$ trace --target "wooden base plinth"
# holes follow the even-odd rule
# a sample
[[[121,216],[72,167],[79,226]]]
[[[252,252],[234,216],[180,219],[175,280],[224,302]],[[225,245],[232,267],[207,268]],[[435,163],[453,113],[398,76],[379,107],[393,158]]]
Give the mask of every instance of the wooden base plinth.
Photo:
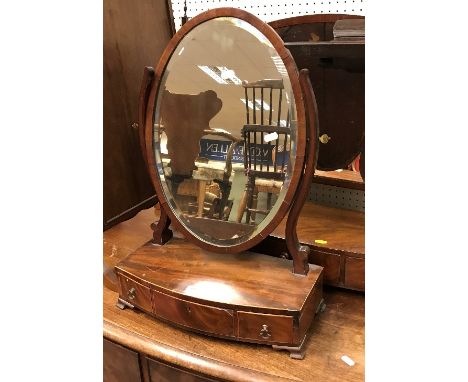
[[[185,329],[209,335],[233,340],[272,345],[276,348],[290,351],[292,358],[303,358],[302,350],[308,330],[322,304],[322,267],[310,264],[307,276],[292,274],[292,261],[251,252],[245,252],[233,255],[209,253],[182,239],[173,239],[163,246],[156,246],[148,242],[115,266],[119,287],[119,307],[136,307],[157,318]]]

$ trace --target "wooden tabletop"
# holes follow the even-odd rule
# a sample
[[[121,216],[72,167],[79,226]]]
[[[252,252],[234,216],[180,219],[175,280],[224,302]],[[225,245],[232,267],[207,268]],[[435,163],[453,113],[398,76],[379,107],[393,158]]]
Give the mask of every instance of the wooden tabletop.
[[[213,304],[220,303],[219,308],[225,308],[227,303],[230,309],[244,310],[250,307],[259,307],[273,310],[278,314],[291,315],[291,311],[300,310],[314,284],[316,284],[322,268],[316,265],[309,264],[309,274],[299,277],[291,272],[291,262],[288,260],[252,252],[244,252],[237,254],[227,254],[211,253],[197,247],[184,239],[174,238],[163,246],[157,247],[157,253],[154,246],[149,242],[127,257],[119,265],[119,271],[149,287],[156,285],[163,290],[203,300],[199,303]],[[268,278],[264,275],[273,275]],[[185,265],[181,269],[180,264]],[[219,264],[224,265],[221,269]],[[207,302],[203,301],[206,297]]]
[[[363,212],[330,207],[307,202],[304,206],[298,221],[297,231],[299,241],[317,248],[324,247],[338,251],[342,251],[363,256],[365,252],[365,216]],[[123,257],[121,252],[128,254],[151,238],[148,222],[158,220],[159,216],[158,206],[156,210],[152,209],[141,211],[139,219],[133,219],[122,223],[105,232],[104,237],[104,249],[111,244],[112,240],[119,239],[122,244],[113,250],[120,252],[114,254],[111,259],[117,260]],[[284,238],[287,216],[272,233],[275,236]],[[325,240],[327,244],[320,244],[315,241]],[[121,233],[127,233],[122,237]]]
[[[178,329],[152,318],[141,312],[127,309],[123,311],[115,307],[118,295],[112,268],[121,259],[125,257],[150,239],[152,234],[148,225],[156,219],[154,209],[149,209],[141,212],[131,220],[122,223],[104,232],[104,337],[155,358],[217,378],[240,381],[364,381],[364,294],[336,289],[325,289],[324,295],[327,306],[313,325],[307,345],[307,352],[304,360],[294,360],[289,358],[288,353],[274,350],[267,346],[240,343],[212,338]],[[356,363],[351,367],[340,358],[346,355]]]
[[[341,187],[355,189],[360,190],[364,190],[365,186],[364,182],[360,173],[356,171],[346,170],[336,171],[327,171],[315,170],[314,177],[314,183],[326,184]]]
[[[342,209],[324,206],[308,202],[304,205],[298,221],[297,230],[299,241],[316,248],[325,247],[331,249],[364,256],[365,251],[365,216],[363,212]],[[286,217],[277,228],[273,231],[273,235],[284,238],[286,222]],[[326,241],[326,244],[318,244],[322,241]],[[315,242],[319,239],[319,243]]]

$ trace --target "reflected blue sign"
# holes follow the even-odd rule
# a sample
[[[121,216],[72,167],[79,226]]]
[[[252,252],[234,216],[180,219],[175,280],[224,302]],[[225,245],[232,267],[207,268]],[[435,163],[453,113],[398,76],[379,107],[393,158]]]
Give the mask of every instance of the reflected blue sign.
[[[207,139],[200,139],[200,149],[199,156],[210,160],[225,161],[231,143],[230,141]],[[264,165],[273,165],[272,155],[275,145],[259,144],[255,145],[251,144],[252,145],[251,149],[252,155],[255,155],[257,163],[261,163]],[[237,163],[244,163],[244,149],[243,145],[238,145],[235,149],[233,155],[232,162]],[[277,152],[278,159],[277,163],[281,163],[282,161],[283,152]],[[285,164],[287,164],[289,156],[289,152],[286,152],[286,157]]]

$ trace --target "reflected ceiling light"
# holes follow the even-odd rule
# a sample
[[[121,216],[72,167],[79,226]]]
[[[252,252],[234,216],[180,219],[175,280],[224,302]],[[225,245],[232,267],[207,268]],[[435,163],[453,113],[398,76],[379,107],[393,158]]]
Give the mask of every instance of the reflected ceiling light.
[[[219,66],[215,66],[197,65],[201,70],[207,74],[217,82],[221,84],[230,84],[241,85],[242,81],[238,78],[233,70],[225,67]]]
[[[160,145],[160,150],[161,154],[168,154],[167,143],[167,137],[165,133],[164,132],[161,136]]]
[[[345,355],[344,354],[341,358],[341,360],[350,366],[354,366],[355,365],[355,361],[350,358],[349,356]]]
[[[289,75],[288,74],[283,62],[283,60],[278,56],[273,56],[271,57],[279,73],[285,76]]]
[[[180,56],[183,52],[185,48],[186,47],[182,47],[182,48],[178,54]]]
[[[272,47],[272,45],[270,41],[256,28],[252,25],[242,20],[234,18],[225,18],[225,20],[230,22],[236,26],[253,35],[263,44],[268,45],[266,46]]]
[[[257,99],[255,100],[256,110],[260,110],[261,108],[261,100]],[[264,101],[263,102],[263,108],[265,111],[269,111],[270,109],[270,107],[268,103]],[[253,110],[253,104],[251,100],[248,100],[248,107]],[[245,105],[246,101],[244,98],[240,98],[240,99]]]
[[[224,78],[222,79],[227,80],[233,78],[238,78],[235,76],[235,72],[224,67],[220,68],[219,67],[217,68],[221,70],[221,78]]]
[[[224,80],[211,69],[207,66],[202,66],[198,65],[198,66],[201,70],[207,74],[217,82],[221,84],[226,84],[228,83]]]

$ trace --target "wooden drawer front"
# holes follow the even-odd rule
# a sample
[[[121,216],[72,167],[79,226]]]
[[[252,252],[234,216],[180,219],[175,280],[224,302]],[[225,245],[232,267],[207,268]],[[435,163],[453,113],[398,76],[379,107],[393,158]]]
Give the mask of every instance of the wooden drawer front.
[[[364,291],[365,289],[365,260],[358,258],[346,257],[345,276],[345,286],[351,288]]]
[[[138,283],[132,280],[121,274],[119,274],[120,294],[121,298],[133,305],[147,311],[151,311],[152,306],[151,301],[151,293],[149,288]]]
[[[147,358],[148,362],[149,371],[150,377],[150,382],[214,382],[214,380],[201,376],[188,371],[182,370],[178,368]]]
[[[233,311],[231,310],[217,308],[185,301],[153,290],[153,313],[162,318],[183,326],[198,330],[205,331],[227,336],[234,336]]]
[[[103,382],[140,382],[141,380],[140,374],[139,357],[138,353],[111,341],[104,339],[103,348]]]
[[[312,250],[309,256],[309,262],[324,267],[324,284],[338,285],[340,281],[340,255]]]
[[[238,312],[238,332],[239,338],[249,339],[261,341],[284,343],[291,344],[293,340],[293,316],[279,316],[246,312]]]

